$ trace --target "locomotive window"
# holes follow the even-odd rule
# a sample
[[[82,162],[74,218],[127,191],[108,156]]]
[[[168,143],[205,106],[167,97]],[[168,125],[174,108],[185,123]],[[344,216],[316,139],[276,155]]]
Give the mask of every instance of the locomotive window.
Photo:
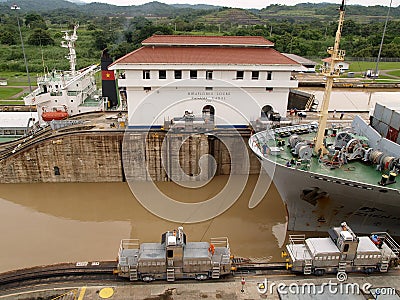
[[[344,247],[343,253],[344,252],[348,252],[349,248],[349,244],[345,244]]]
[[[167,250],[167,258],[173,258],[173,250]]]

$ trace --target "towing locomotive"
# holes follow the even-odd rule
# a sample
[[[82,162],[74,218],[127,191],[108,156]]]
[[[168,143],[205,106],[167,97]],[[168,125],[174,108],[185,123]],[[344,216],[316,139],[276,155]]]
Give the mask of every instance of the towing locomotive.
[[[162,234],[160,243],[144,243],[140,244],[138,239],[123,239],[120,244],[118,259],[117,272],[120,277],[125,277],[132,281],[138,281],[140,280],[148,282],[155,280],[165,280],[172,282],[178,279],[192,279],[203,280],[211,278],[216,279],[226,275],[230,274],[232,265],[229,243],[227,237],[213,238],[209,242],[188,242],[182,226],[176,230],[168,231]]]
[[[367,273],[378,272],[387,272],[390,267],[398,266],[399,262],[399,255],[400,247],[396,241],[386,232],[376,232],[371,234],[371,236],[357,236],[344,221],[339,227],[334,227],[329,230],[329,237],[323,238],[307,238],[306,240],[304,235],[289,235],[289,242],[286,246],[286,251],[282,251],[282,256],[287,258],[287,268],[295,272],[301,272],[306,275],[313,274],[321,276],[327,273],[338,273],[338,277],[345,278],[347,272],[363,272]]]

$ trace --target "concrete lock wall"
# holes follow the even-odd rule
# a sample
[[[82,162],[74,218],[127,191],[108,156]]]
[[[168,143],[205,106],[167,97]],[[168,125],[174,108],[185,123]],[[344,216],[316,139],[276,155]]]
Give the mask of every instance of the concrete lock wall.
[[[202,160],[200,174],[200,157],[209,154],[216,160],[215,175],[242,174],[259,174],[260,165],[256,157],[247,146],[248,133],[238,136],[227,133],[219,138],[211,135],[198,134],[190,135],[179,133],[168,134],[162,131],[157,132],[135,132],[127,134],[120,132],[97,132],[73,133],[46,139],[18,151],[0,161],[0,166],[3,175],[0,179],[0,183],[68,182],[119,182],[128,180],[147,181],[180,181],[205,180],[211,177],[214,172],[210,157],[206,156]],[[245,156],[249,156],[250,168],[245,168]]]

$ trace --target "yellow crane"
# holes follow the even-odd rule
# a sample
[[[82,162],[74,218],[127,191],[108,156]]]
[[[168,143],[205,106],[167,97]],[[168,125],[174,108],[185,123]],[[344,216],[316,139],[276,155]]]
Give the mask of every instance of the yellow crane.
[[[329,102],[333,84],[334,78],[339,76],[340,72],[340,69],[336,68],[336,64],[341,61],[344,61],[345,51],[339,49],[339,47],[343,25],[345,12],[345,0],[342,0],[342,3],[339,9],[340,13],[339,21],[338,26],[336,33],[334,46],[327,49],[327,51],[331,56],[330,67],[323,70],[323,74],[326,78],[325,90],[321,107],[319,119],[318,132],[316,138],[314,151],[319,154],[323,154],[327,152],[323,143],[324,139],[324,135],[327,122]]]

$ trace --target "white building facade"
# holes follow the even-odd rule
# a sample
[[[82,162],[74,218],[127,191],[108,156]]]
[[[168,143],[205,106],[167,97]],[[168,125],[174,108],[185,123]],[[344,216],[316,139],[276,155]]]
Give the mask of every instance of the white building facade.
[[[291,72],[300,70],[301,66],[296,62],[273,49],[273,43],[261,37],[229,36],[195,36],[155,35],[142,42],[143,47],[124,56],[113,63],[108,69],[117,71],[118,84],[122,98],[126,98],[130,127],[162,126],[164,121],[183,116],[186,111],[191,111],[194,115],[214,122],[216,126],[244,126],[270,112],[277,112],[282,116],[286,115],[289,90],[298,86],[298,82],[291,79]]]

